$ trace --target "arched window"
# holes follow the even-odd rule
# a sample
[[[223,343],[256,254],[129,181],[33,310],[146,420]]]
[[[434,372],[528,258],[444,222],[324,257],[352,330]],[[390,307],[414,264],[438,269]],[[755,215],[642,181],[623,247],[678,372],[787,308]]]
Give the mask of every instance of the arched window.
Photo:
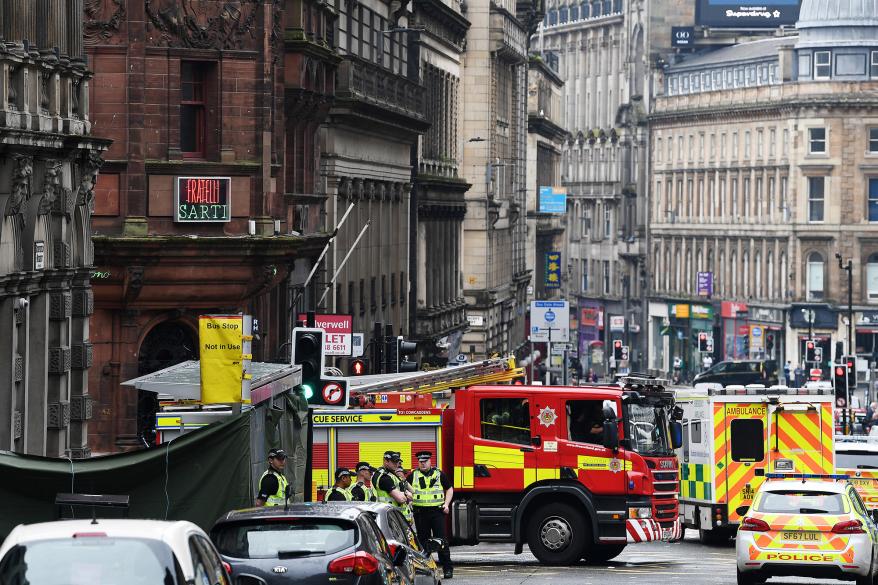
[[[754,258],[754,297],[758,298],[762,298],[763,294],[762,287],[762,270],[761,253],[757,251]]]
[[[776,299],[775,288],[775,276],[774,269],[773,252],[769,251],[767,255],[767,260],[766,264],[767,272],[767,288],[766,297],[771,300]]]
[[[730,292],[732,298],[737,297],[738,293],[738,276],[737,255],[734,249],[730,254],[731,287]]]
[[[692,293],[693,272],[692,267],[692,253],[691,249],[687,249],[685,261],[686,262],[685,271],[685,280],[682,292],[688,293]]]
[[[813,252],[807,256],[807,276],[806,289],[807,293],[806,297],[808,301],[820,300],[824,299],[824,258],[819,252]]]
[[[717,289],[716,293],[723,296],[728,293],[728,288],[726,284],[725,273],[726,268],[725,259],[725,253],[723,249],[720,249],[718,257],[717,272],[722,271],[724,272],[719,278],[715,278],[715,282],[714,284]]]
[[[786,299],[788,295],[788,281],[789,277],[787,264],[787,260],[785,252],[781,252],[780,257],[780,272],[779,277],[780,293],[781,299]]]
[[[675,248],[674,258],[675,260],[675,278],[673,292],[679,293],[681,291],[682,277],[683,261],[681,258],[681,251],[678,244]]]
[[[590,5],[588,2],[582,2],[580,12],[581,12],[580,17],[584,19],[590,18],[591,14]]]
[[[742,255],[742,284],[741,293],[743,297],[747,297],[750,293],[750,276],[749,255],[746,251]]]
[[[667,246],[665,250],[664,269],[664,290],[669,292],[671,283],[671,271],[670,254],[670,250]]]
[[[874,253],[869,256],[867,264],[866,282],[867,284],[867,298],[871,301],[878,301],[878,253]]]

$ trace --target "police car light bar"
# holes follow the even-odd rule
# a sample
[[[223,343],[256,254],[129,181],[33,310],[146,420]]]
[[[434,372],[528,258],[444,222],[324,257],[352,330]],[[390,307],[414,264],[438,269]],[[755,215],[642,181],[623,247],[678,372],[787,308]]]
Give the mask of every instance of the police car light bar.
[[[668,380],[646,375],[635,374],[633,375],[628,375],[619,377],[619,383],[625,387],[632,386],[655,387],[664,387],[668,385]]]
[[[814,474],[780,473],[765,473],[765,479],[821,479],[844,480],[850,479],[850,475],[836,474]]]

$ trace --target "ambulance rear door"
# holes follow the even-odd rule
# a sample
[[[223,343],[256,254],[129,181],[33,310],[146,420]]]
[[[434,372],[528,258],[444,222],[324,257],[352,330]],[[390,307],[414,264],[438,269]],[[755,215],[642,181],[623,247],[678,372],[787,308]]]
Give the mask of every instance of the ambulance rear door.
[[[833,433],[832,408],[830,402],[808,401],[800,396],[796,401],[786,400],[781,396],[779,403],[769,405],[769,473],[789,473],[830,474],[834,472]]]
[[[728,522],[738,524],[749,509],[756,492],[764,481],[765,470],[767,459],[767,405],[764,401],[754,402],[742,402],[717,402],[715,409],[715,428],[722,428],[722,437],[717,437],[716,450],[716,489],[718,502],[728,501]]]

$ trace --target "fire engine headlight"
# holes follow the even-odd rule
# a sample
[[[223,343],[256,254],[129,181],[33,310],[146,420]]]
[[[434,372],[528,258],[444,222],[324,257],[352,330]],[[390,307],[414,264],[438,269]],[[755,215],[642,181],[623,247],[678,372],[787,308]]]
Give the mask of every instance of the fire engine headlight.
[[[651,508],[647,507],[630,507],[628,510],[628,514],[629,518],[634,519],[647,519],[652,517],[652,512]]]

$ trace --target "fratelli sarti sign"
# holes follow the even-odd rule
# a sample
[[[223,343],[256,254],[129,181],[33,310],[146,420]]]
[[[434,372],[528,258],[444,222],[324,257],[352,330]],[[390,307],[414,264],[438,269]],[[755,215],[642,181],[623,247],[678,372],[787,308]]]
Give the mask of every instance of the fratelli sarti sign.
[[[176,222],[230,222],[231,210],[231,177],[177,177],[175,185],[175,209],[174,216]]]
[[[794,25],[798,19],[800,8],[801,0],[772,0],[764,2],[742,2],[738,0],[697,0],[696,22],[701,26],[732,28],[770,28]]]

